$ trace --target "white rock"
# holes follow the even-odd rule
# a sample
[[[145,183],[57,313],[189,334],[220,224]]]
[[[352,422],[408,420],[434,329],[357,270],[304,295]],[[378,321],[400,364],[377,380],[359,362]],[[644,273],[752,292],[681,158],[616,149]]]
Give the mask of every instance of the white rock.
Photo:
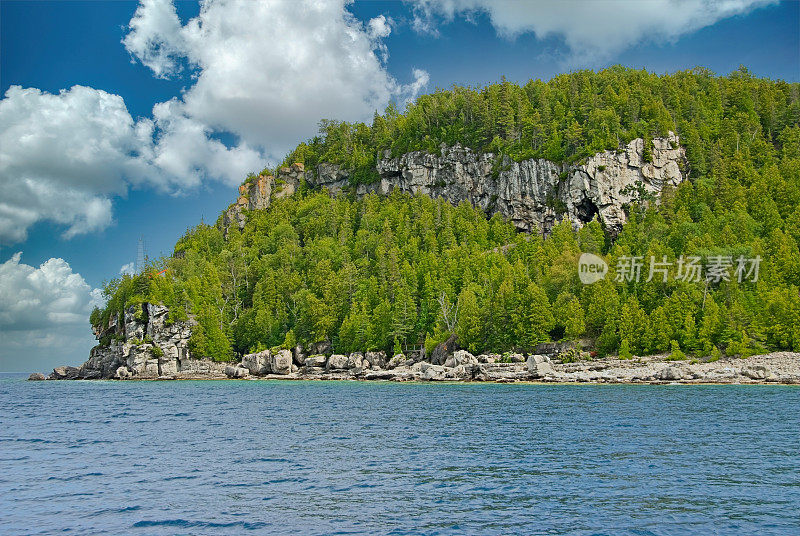
[[[325,356],[320,354],[317,354],[306,357],[304,365],[307,367],[314,367],[321,368],[325,366],[327,360]]]
[[[279,374],[283,375],[290,374],[292,368],[293,360],[292,351],[284,349],[270,356],[270,372],[274,374]]]
[[[343,370],[348,368],[348,356],[343,355],[339,354],[331,355],[327,362],[326,368],[329,370]]]
[[[242,360],[243,366],[248,369],[249,373],[255,375],[263,375],[271,372],[271,353],[268,349],[260,352],[245,355]]]
[[[534,354],[529,356],[527,360],[527,367],[529,374],[535,378],[540,378],[554,375],[555,372],[549,359],[547,356]]]

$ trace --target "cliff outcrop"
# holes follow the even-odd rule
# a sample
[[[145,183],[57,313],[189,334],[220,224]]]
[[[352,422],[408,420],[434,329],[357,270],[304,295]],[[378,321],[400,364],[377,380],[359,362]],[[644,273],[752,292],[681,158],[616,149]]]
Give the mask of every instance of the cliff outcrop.
[[[509,219],[521,231],[548,233],[557,222],[566,219],[579,227],[597,217],[609,232],[618,233],[626,221],[625,206],[636,200],[657,200],[665,185],[676,186],[688,177],[685,151],[679,144],[679,137],[670,132],[666,138],[654,138],[646,148],[644,139],[636,139],[614,151],[606,151],[594,155],[581,164],[560,164],[541,159],[531,159],[518,162],[489,153],[477,153],[459,145],[441,148],[440,154],[413,152],[394,158],[386,153],[376,160],[376,170],[380,180],[370,184],[351,185],[349,173],[336,164],[322,163],[313,170],[306,170],[301,163],[279,169],[276,176],[262,175],[242,185],[239,198],[223,215],[224,228],[234,223],[244,227],[246,210],[268,208],[272,197],[291,195],[303,179],[312,187],[326,188],[332,195],[353,191],[358,197],[371,193],[387,195],[394,190],[443,198],[454,204],[466,201],[490,214],[498,213]]]
[[[193,359],[189,350],[189,342],[194,324],[193,320],[170,322],[167,307],[145,303],[128,307],[122,315],[112,315],[106,327],[100,330],[95,329],[95,337],[102,342],[92,349],[88,360],[79,367],[57,367],[50,376],[51,379],[153,379],[165,377],[224,377],[224,364],[202,359]]]

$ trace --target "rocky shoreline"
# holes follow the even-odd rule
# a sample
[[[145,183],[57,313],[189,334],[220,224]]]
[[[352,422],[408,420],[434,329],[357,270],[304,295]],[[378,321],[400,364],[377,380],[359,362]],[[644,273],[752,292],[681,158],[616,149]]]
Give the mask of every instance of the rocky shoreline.
[[[243,356],[239,362],[218,362],[191,356],[190,341],[194,320],[170,322],[169,309],[160,305],[145,303],[128,307],[123,314],[113,315],[105,326],[94,332],[100,343],[92,349],[88,360],[78,367],[67,366],[57,367],[47,376],[40,373],[31,374],[29,380],[98,380],[261,379],[468,382],[619,383],[646,383],[800,384],[800,353],[780,352],[743,358],[726,357],[715,361],[684,360],[671,362],[668,355],[647,356],[624,360],[614,357],[598,359],[585,352],[575,343],[541,343],[533,353],[525,355],[517,353],[474,355],[457,347],[454,336],[439,345],[428,356],[399,354],[389,357],[383,352],[356,352],[346,355],[332,352],[328,343],[320,343],[306,350],[299,346],[291,350],[262,351]]]
[[[57,367],[47,378],[42,374],[32,374],[30,380],[99,379],[136,380],[227,379],[257,380],[270,379],[293,380],[349,380],[372,381],[476,382],[514,383],[519,382],[621,384],[777,384],[800,385],[800,353],[780,352],[743,358],[724,358],[711,362],[698,362],[693,360],[669,361],[666,355],[638,357],[630,360],[608,358],[571,362],[564,362],[544,354],[502,356],[498,355],[474,355],[462,350],[456,351],[441,364],[417,360],[398,354],[388,360],[383,352],[374,352],[307,356],[302,364],[298,364],[291,351],[283,350],[275,353],[268,351],[247,355],[240,363],[221,363],[204,360],[193,360],[190,367],[164,375],[134,374],[127,370],[117,370],[113,376],[104,378],[96,374],[86,374],[86,369],[79,367]]]

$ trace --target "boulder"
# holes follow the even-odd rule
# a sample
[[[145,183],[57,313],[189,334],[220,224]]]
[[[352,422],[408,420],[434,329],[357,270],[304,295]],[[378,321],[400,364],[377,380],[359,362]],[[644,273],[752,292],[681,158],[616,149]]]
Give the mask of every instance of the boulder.
[[[546,355],[533,354],[528,357],[527,362],[527,368],[530,375],[535,378],[541,378],[554,375],[555,372],[549,359]]]
[[[459,350],[454,352],[453,356],[454,366],[456,367],[464,365],[464,366],[478,364],[478,359],[466,350]]]
[[[257,375],[263,375],[271,372],[271,360],[272,356],[270,350],[266,350],[259,352],[245,355],[242,360],[242,365],[247,368],[250,374]]]
[[[318,368],[325,367],[326,361],[326,356],[319,354],[307,356],[303,364],[307,367],[316,367]]]
[[[395,355],[391,358],[387,364],[387,369],[393,369],[405,364],[406,360],[406,356],[401,353]]]
[[[372,367],[385,368],[386,366],[386,354],[382,350],[377,352],[366,352],[364,355],[364,361]],[[363,366],[366,368],[366,365]]]
[[[326,369],[331,370],[343,370],[348,368],[348,357],[344,355],[339,354],[331,355],[327,362]]]
[[[455,351],[457,347],[457,338],[455,335],[451,335],[447,340],[436,346],[431,354],[431,363],[437,365],[443,365],[449,355]]]
[[[270,371],[274,374],[286,375],[291,373],[292,369],[293,356],[291,350],[282,350],[271,356],[270,361]]]
[[[361,369],[363,366],[363,354],[359,352],[355,352],[348,355],[348,360],[347,369]]]
[[[748,378],[755,380],[763,380],[770,376],[770,372],[766,367],[761,365],[751,366],[753,367],[744,368],[741,372],[742,375]]]
[[[677,366],[669,366],[656,373],[655,377],[660,380],[669,381],[678,381],[683,379],[687,377],[687,376],[681,368]]]
[[[428,364],[430,365],[421,368],[421,379],[429,381],[439,381],[447,379],[445,376],[446,370],[444,366],[440,365],[436,365]]]
[[[471,380],[473,376],[472,369],[474,364],[459,364],[454,368],[447,373],[452,376],[453,379],[462,380]],[[475,365],[477,368],[477,363]]]
[[[522,363],[527,362],[525,358],[522,354],[516,353],[512,354],[511,353],[510,359],[512,363]]]
[[[247,368],[243,367],[240,363],[235,365],[227,365],[224,370],[225,375],[229,378],[243,378],[247,377],[249,372]]]
[[[293,355],[294,361],[296,365],[300,366],[304,365],[306,355],[303,350],[303,346],[299,344],[294,348]]]
[[[54,368],[53,372],[50,376],[51,380],[52,379],[72,380],[80,378],[80,369],[70,366],[63,366]]]
[[[115,378],[120,379],[125,379],[131,377],[131,373],[128,369],[128,368],[124,366],[119,366],[115,372]]]
[[[46,378],[44,374],[40,373],[32,373],[28,378],[29,381],[39,381],[46,380]]]

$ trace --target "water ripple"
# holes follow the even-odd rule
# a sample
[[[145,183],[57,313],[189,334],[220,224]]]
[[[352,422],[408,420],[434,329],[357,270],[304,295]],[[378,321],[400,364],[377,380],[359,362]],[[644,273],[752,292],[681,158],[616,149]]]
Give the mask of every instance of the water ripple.
[[[37,384],[0,377],[0,530],[5,534],[237,534],[254,531],[260,534],[566,534],[571,535],[792,534],[800,524],[800,430],[797,417],[800,389],[783,386],[641,386],[445,385],[338,382],[44,382]]]

